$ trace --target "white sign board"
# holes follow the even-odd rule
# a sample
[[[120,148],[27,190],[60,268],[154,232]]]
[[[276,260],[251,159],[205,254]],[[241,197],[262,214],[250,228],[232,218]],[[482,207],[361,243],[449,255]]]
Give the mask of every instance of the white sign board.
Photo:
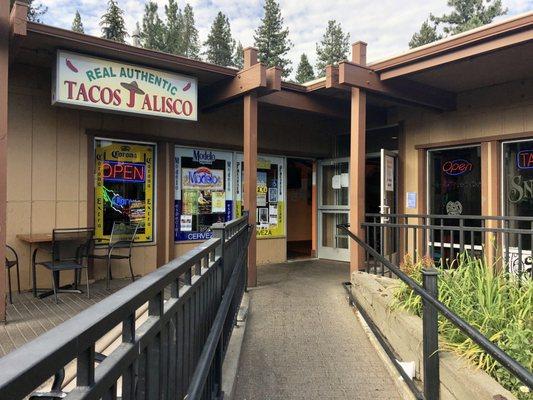
[[[52,104],[61,104],[80,107],[146,115],[175,119],[197,120],[197,82],[195,78],[140,66],[107,60],[59,50],[57,54],[57,61],[52,88]]]
[[[385,190],[388,191],[394,191],[394,158],[391,156],[386,155],[385,158]]]

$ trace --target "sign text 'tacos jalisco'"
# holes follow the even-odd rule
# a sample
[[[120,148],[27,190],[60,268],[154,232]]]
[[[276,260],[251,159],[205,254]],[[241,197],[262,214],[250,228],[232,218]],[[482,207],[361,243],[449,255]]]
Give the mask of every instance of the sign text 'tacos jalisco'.
[[[195,78],[153,69],[62,51],[58,51],[52,99],[54,103],[140,114],[176,119],[197,120],[197,82]]]

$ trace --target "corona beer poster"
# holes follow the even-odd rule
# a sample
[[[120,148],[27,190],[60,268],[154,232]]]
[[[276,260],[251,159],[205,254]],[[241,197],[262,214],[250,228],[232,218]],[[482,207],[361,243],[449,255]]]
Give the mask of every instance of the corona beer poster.
[[[154,165],[154,145],[113,142],[105,140],[97,140],[95,154],[96,169],[95,202],[95,234],[97,239],[109,239],[114,222],[127,222],[139,224],[136,242],[148,242],[153,241],[153,211]]]

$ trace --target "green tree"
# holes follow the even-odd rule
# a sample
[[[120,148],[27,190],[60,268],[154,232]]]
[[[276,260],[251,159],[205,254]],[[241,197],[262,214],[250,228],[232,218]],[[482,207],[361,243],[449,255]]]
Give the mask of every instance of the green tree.
[[[449,14],[445,14],[439,17],[430,14],[429,19],[433,24],[432,27],[427,20],[422,25],[419,32],[414,34],[409,44],[411,48],[435,41],[443,37],[460,33],[492,22],[496,17],[507,13],[507,9],[502,7],[502,0],[448,0],[447,3],[452,10]],[[439,34],[439,26],[441,31],[444,35]]]
[[[204,44],[206,47],[205,55],[208,62],[223,66],[232,66],[234,61],[233,57],[236,44],[234,39],[232,38],[229,20],[223,13],[219,11],[211,27],[211,29],[207,39]]]
[[[124,12],[119,7],[116,0],[108,0],[108,7],[106,12],[101,18],[100,25],[102,28],[102,38],[113,40],[121,43],[125,43],[125,40],[128,35],[126,30],[123,16]]]
[[[418,47],[429,43],[433,42],[442,38],[442,36],[438,33],[435,25],[426,20],[422,25],[419,32],[416,32],[412,37],[409,43],[409,47],[412,48]]]
[[[301,56],[299,64],[297,68],[295,78],[297,82],[302,83],[307,82],[315,78],[313,68],[309,62],[307,55],[304,52]]]
[[[181,48],[180,54],[188,58],[200,60],[200,49],[199,34],[197,29],[195,26],[194,14],[192,6],[188,3],[187,3],[183,11],[183,26],[181,40]]]
[[[38,22],[42,22],[40,18],[42,16],[48,11],[48,7],[47,7],[40,3],[36,4],[34,4],[34,0],[25,0],[25,1],[28,5],[28,19],[29,21]],[[10,0],[10,7],[12,7],[16,0]]]
[[[142,22],[141,43],[142,46],[149,49],[159,50],[161,51],[165,50],[165,27],[158,14],[158,8],[157,3],[150,1],[145,6],[145,11]]]
[[[290,66],[291,62],[286,56],[288,52],[292,47],[292,43],[289,39],[289,29],[283,27],[284,20],[282,18],[279,4],[274,0],[266,0],[264,7],[264,15],[261,20],[261,24],[255,32],[254,37],[255,45],[258,49],[259,60],[269,67],[276,66],[283,68],[282,76],[286,77],[291,73],[292,69]]]
[[[239,69],[242,69],[244,65],[244,52],[243,47],[241,42],[239,41],[236,47],[235,52],[233,58],[233,65]]]
[[[84,29],[83,24],[81,20],[81,16],[78,10],[76,10],[75,18],[74,18],[71,29],[72,31],[80,33],[84,33]]]
[[[169,0],[167,5],[165,5],[166,24],[165,37],[165,51],[172,54],[182,54],[183,19],[183,15],[176,1],[177,0]]]
[[[317,75],[321,77],[325,76],[326,65],[337,65],[341,61],[346,60],[349,52],[349,34],[344,33],[340,24],[334,20],[329,20],[326,31],[322,38],[321,42],[316,44],[317,60],[316,65]]]
[[[498,16],[506,14],[507,10],[502,7],[501,0],[448,0],[447,4],[454,10],[449,14],[445,14],[440,17],[431,16],[431,18],[436,25],[442,25],[445,35],[453,35],[490,23]]]

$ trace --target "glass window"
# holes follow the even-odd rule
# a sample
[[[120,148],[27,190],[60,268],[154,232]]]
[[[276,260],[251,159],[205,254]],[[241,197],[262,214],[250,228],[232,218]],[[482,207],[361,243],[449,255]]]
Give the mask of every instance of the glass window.
[[[481,167],[480,146],[429,151],[429,179],[428,183],[429,189],[429,210],[431,214],[448,215],[481,215]]]
[[[285,235],[285,223],[284,219],[285,205],[285,185],[284,158],[278,157],[259,156],[257,163],[257,207],[256,211],[257,225],[257,237],[277,237]],[[236,161],[237,170],[236,175],[238,180],[236,196],[236,207],[237,217],[242,216],[243,204],[243,180],[244,166],[242,154],[238,154]]]
[[[153,220],[155,169],[155,144],[122,142],[103,139],[96,139],[95,144],[95,167],[96,175],[95,198],[95,235],[97,239],[109,239],[114,221],[139,223],[137,234],[136,241],[141,242],[152,242],[154,229]]]
[[[175,147],[175,241],[204,240],[211,238],[212,234],[210,230],[211,225],[218,222],[225,222],[232,219],[233,206],[232,179],[232,164],[233,156],[232,152],[226,152],[200,148],[191,148]]]
[[[533,140],[524,141],[506,142],[502,144],[503,174],[503,201],[504,215],[514,217],[533,217]],[[527,221],[509,221],[509,227],[516,229],[532,229],[531,222]],[[511,253],[518,253],[518,234],[511,234],[506,239],[509,243]],[[531,237],[528,235],[522,235],[522,241],[521,245],[522,249],[531,250]],[[530,255],[530,252],[524,252],[524,256]]]
[[[467,215],[481,215],[481,163],[480,146],[436,150],[428,150],[428,176],[429,214],[456,216]],[[436,247],[435,256],[446,256],[446,254],[436,254],[446,247],[438,246],[442,243],[451,244],[453,239],[454,247],[458,247],[460,236],[459,231],[454,231],[452,239],[450,231],[442,231],[436,230],[432,241]],[[445,225],[456,226],[460,224],[459,218],[442,219],[436,219],[430,222],[435,225]],[[472,239],[475,245],[481,245],[481,236],[477,231],[473,237],[465,239],[468,246],[472,245]],[[466,219],[463,226],[481,226],[481,220]]]

